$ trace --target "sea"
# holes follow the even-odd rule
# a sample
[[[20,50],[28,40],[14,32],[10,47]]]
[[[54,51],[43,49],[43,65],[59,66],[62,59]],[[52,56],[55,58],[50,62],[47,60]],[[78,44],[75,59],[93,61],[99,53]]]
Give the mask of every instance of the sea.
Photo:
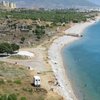
[[[65,46],[62,51],[62,55],[65,69],[66,70],[66,74],[68,77],[71,83],[73,90],[75,94],[78,99],[79,100],[100,100],[100,22],[96,22],[96,23],[92,25],[87,28],[82,32],[83,36],[83,37],[78,40],[74,42],[69,45]]]

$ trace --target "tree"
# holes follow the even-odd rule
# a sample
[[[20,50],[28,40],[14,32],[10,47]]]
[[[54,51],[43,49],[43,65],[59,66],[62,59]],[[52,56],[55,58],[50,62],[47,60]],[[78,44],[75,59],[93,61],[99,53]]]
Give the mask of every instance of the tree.
[[[45,27],[43,26],[37,26],[35,30],[35,34],[38,40],[39,39],[45,34]]]
[[[13,52],[11,45],[8,43],[1,43],[0,46],[0,53],[8,53],[6,54],[11,53]]]
[[[18,45],[14,43],[12,44],[8,43],[1,43],[0,46],[0,53],[5,53],[10,54],[14,52],[15,51],[19,50],[19,45]]]
[[[14,43],[12,45],[11,43],[12,50],[15,51],[19,50],[20,47],[18,47],[20,46]]]
[[[0,44],[0,53],[5,53],[5,51],[6,47],[4,45]]]

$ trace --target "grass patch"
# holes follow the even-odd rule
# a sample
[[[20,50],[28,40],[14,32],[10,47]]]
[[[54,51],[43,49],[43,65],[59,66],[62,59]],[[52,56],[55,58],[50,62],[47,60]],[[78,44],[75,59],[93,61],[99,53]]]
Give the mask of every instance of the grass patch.
[[[15,80],[14,83],[19,84],[21,84],[21,80],[19,79],[17,80]]]

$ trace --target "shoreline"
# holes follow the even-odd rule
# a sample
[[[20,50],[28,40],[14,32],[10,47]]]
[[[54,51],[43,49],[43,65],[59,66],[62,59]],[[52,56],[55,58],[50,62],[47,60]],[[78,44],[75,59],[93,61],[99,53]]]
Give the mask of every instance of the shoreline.
[[[50,47],[48,51],[48,54],[49,62],[51,66],[57,80],[59,84],[59,87],[58,85],[55,91],[59,94],[64,97],[64,100],[78,100],[76,96],[75,95],[70,82],[66,74],[63,62],[63,59],[61,53],[62,47],[63,49],[66,44],[66,46],[75,41],[81,38],[77,37],[74,37],[65,35],[67,34],[67,33],[70,34],[68,33],[72,34],[70,33],[78,34],[82,34],[82,33],[84,30],[85,29],[90,26],[94,24],[94,23],[98,21],[99,18],[97,18],[96,21],[92,21],[83,23],[80,23],[76,24],[67,30],[66,30],[63,32],[66,34],[60,37],[54,40]]]

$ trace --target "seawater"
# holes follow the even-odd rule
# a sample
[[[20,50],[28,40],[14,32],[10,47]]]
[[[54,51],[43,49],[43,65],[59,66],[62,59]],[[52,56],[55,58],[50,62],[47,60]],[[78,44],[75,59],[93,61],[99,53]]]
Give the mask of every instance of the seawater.
[[[83,37],[80,39],[69,45],[64,47],[62,51],[62,54],[65,68],[66,72],[67,75],[71,83],[75,94],[79,100],[100,100],[100,22],[98,22],[90,26],[83,31]]]

